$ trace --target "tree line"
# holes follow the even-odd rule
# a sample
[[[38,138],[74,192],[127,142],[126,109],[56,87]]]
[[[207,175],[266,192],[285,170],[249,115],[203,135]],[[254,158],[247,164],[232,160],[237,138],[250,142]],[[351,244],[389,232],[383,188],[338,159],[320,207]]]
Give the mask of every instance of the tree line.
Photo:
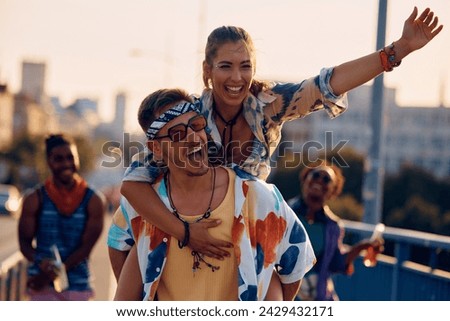
[[[450,236],[450,177],[439,178],[419,167],[412,164],[404,164],[396,174],[387,174],[384,179],[382,215],[382,222],[389,226]],[[334,212],[342,218],[355,221],[362,221],[364,210],[362,194],[364,174],[364,156],[350,148],[340,151],[339,159],[345,159],[345,166],[341,166],[345,180],[343,192],[338,199],[331,201],[329,205]],[[299,171],[308,163],[301,160],[301,154],[295,154],[287,152],[284,156],[276,159],[274,169],[269,177],[268,181],[275,184],[286,199],[290,199],[300,193]],[[328,160],[338,159],[335,155],[327,155]],[[288,166],[291,164],[300,164],[300,166]]]

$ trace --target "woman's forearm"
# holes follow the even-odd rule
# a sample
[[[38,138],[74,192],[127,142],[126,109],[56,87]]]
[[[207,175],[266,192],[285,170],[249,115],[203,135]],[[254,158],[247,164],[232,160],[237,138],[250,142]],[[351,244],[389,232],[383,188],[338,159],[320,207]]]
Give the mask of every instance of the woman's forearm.
[[[153,189],[148,183],[127,181],[123,181],[121,189],[121,192],[135,210],[140,215],[150,223],[156,226],[163,231],[173,236],[179,240],[183,240],[185,233],[183,223],[174,216],[167,208]]]
[[[384,70],[381,60],[379,51],[373,53],[348,62],[342,64],[335,67],[330,81],[330,85],[335,95],[340,95],[366,83],[381,74]],[[394,43],[395,57],[395,61],[399,62],[409,54],[411,50],[406,42],[400,39]]]

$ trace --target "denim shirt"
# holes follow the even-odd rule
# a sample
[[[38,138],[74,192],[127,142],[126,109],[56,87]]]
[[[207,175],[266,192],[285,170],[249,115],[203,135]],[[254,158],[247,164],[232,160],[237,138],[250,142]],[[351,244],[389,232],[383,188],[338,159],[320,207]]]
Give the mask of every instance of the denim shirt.
[[[348,103],[346,94],[335,96],[330,86],[330,81],[334,68],[323,68],[317,76],[305,80],[299,83],[273,83],[269,89],[261,92],[256,97],[250,93],[243,103],[243,114],[254,136],[251,152],[249,156],[239,167],[252,176],[266,180],[270,173],[270,158],[280,142],[283,122],[302,118],[311,113],[324,108],[332,119],[345,111]],[[136,156],[126,171],[123,180],[128,181],[140,181],[153,183],[163,170],[156,166],[152,160],[152,156],[147,148],[142,153]],[[208,124],[207,131],[210,135],[213,143],[220,149],[221,145],[221,137],[213,116],[213,97],[211,89],[206,89],[198,99],[194,97],[196,106],[205,117]]]

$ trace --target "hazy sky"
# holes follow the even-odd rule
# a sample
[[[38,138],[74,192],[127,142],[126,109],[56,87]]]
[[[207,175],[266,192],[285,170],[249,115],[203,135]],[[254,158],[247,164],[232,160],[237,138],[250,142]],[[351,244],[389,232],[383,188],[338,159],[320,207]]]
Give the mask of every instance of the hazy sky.
[[[97,99],[103,118],[109,120],[114,110],[115,95],[119,91],[127,92],[128,124],[135,124],[137,106],[148,93],[162,87],[182,87],[192,92],[200,92],[202,88],[200,67],[207,35],[215,28],[222,25],[237,25],[246,29],[253,37],[257,50],[257,74],[258,78],[297,81],[317,74],[321,67],[335,65],[375,51],[378,0],[188,0],[0,0],[0,82],[6,82],[14,93],[18,90],[21,82],[21,64],[23,60],[47,62],[46,90],[49,95],[56,96],[66,105],[81,97]],[[385,75],[385,85],[397,88],[398,103],[402,105],[435,106],[440,103],[440,91],[445,93],[445,105],[450,106],[450,0],[388,0],[387,44],[400,37],[404,21],[416,4],[421,12],[427,5],[437,14],[444,25],[443,31],[427,46],[405,58],[400,67]]]

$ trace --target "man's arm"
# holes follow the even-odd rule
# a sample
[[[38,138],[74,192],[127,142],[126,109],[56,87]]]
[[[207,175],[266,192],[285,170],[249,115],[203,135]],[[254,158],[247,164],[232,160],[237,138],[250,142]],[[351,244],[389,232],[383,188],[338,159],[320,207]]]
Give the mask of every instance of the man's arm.
[[[285,284],[281,283],[282,290],[283,294],[283,300],[286,301],[293,301],[295,298],[300,288],[301,282],[303,280],[300,280],[293,283],[287,284]]]
[[[30,195],[25,196],[22,207],[22,211],[20,217],[18,227],[18,233],[20,250],[27,260],[34,263],[35,257],[35,250],[32,244],[34,238],[36,234],[37,224],[38,217],[40,208],[40,202],[37,190],[34,190]]]
[[[108,238],[107,242],[108,248],[108,252],[111,266],[117,282],[118,280],[124,263],[129,252],[131,248],[134,243],[134,237],[129,226],[130,224],[122,211],[122,206],[119,206],[114,213],[112,217],[112,221],[108,231]],[[121,204],[123,200],[122,198]]]
[[[123,269],[120,275],[114,299],[116,301],[138,301],[142,300],[143,284],[138,262],[137,250],[136,246],[133,246],[129,253],[123,266]]]
[[[280,279],[275,269],[272,274],[271,280],[269,286],[266,296],[264,300],[267,301],[283,301],[283,290]]]
[[[108,247],[108,252],[111,265],[116,281],[118,281],[125,262],[129,253],[129,251],[122,251],[115,249],[111,247]]]
[[[274,270],[265,299],[265,301],[293,301],[295,298],[300,288],[301,280],[293,283],[287,284],[283,284],[280,279],[276,271]]]
[[[28,261],[34,263],[36,259],[36,251],[32,244],[37,232],[39,215],[41,210],[41,201],[38,188],[23,198],[24,199],[18,226],[18,232],[19,244],[21,252]],[[35,290],[39,290],[50,282],[54,280],[56,276],[53,266],[53,264],[48,258],[44,258],[39,264],[40,271],[37,275],[29,276],[27,282],[27,287]]]

